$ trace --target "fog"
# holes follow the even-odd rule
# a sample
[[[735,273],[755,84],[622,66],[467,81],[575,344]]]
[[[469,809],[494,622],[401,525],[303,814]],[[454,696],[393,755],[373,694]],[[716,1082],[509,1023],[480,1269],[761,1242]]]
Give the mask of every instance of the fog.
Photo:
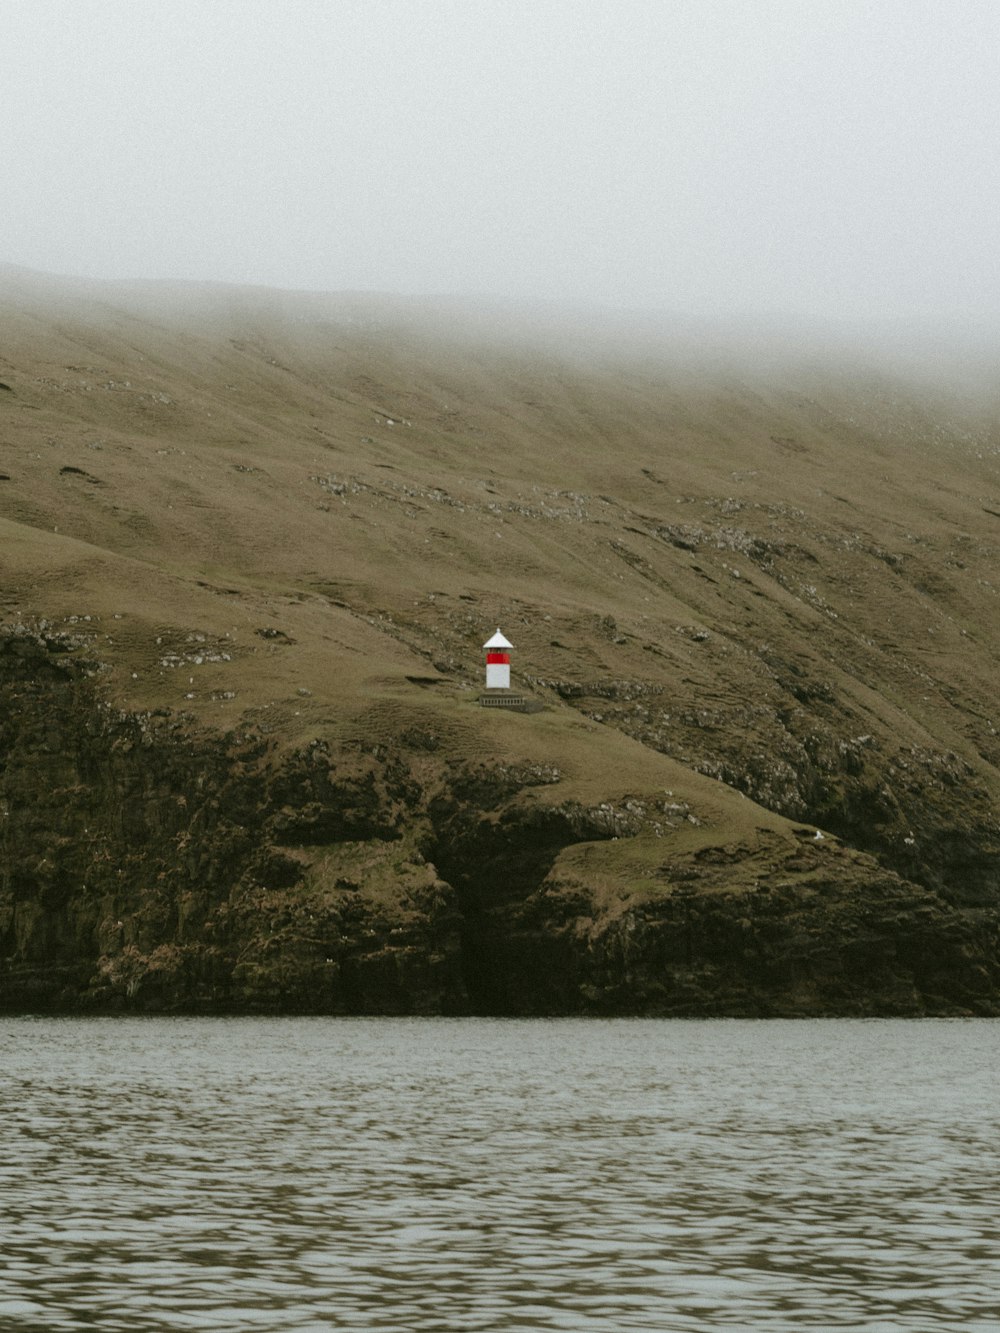
[[[0,114],[7,129],[0,192],[0,260],[45,271],[90,277],[206,280],[312,290],[439,294],[663,312],[696,319],[824,320],[846,330],[873,322],[893,328],[977,328],[994,323],[1000,303],[995,214],[1000,193],[1000,7],[991,0],[365,0],[0,0]]]

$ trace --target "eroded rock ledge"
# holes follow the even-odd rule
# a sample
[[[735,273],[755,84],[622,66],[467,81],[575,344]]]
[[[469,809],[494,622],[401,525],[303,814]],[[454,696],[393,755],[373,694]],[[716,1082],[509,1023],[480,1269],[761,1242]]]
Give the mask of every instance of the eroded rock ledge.
[[[557,799],[558,773],[533,765],[469,764],[394,747],[333,749],[321,740],[284,756],[259,734],[200,734],[169,713],[124,716],[102,702],[83,662],[59,640],[23,633],[0,638],[0,1006],[10,1011],[57,1011],[733,1015],[1000,1014],[1000,923],[995,907],[957,905],[854,852],[780,839],[672,853],[670,840],[644,892],[611,893],[560,854],[636,835],[643,810],[593,808]],[[540,787],[557,793],[544,803],[525,798]]]

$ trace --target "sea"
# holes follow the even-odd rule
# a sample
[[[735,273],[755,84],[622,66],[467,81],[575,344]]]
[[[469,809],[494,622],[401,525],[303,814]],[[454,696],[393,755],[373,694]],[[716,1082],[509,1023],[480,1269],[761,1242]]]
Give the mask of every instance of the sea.
[[[994,1333],[1000,1328],[1000,1022],[976,1019],[783,1021],[28,1017],[0,1019],[0,1331],[210,1330],[214,1333],[357,1330],[385,1333],[558,1330],[576,1333],[837,1330]]]

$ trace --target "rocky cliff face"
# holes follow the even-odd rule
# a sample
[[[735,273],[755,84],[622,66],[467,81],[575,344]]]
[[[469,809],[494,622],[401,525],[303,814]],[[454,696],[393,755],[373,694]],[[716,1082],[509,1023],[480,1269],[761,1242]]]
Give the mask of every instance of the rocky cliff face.
[[[120,714],[100,704],[87,677],[87,663],[69,659],[63,641],[22,635],[0,641],[3,849],[0,926],[3,1002],[16,1008],[34,1005],[208,1009],[300,1009],[323,1012],[440,1012],[460,1000],[459,943],[451,891],[403,840],[403,816],[411,790],[398,766],[355,753],[335,760],[319,745],[276,764],[260,735],[205,736],[166,716]],[[363,849],[364,875],[337,874],[337,865],[310,880],[313,856],[332,848]],[[381,871],[393,890],[390,904],[378,898]]]
[[[526,805],[524,793],[558,787],[558,775],[545,766],[435,762],[401,745],[337,751],[320,741],[282,755],[260,734],[207,735],[170,714],[122,714],[97,697],[90,664],[67,636],[20,633],[0,636],[0,831],[3,869],[0,881],[0,1005],[12,1010],[216,1012],[751,1015],[1000,1013],[1000,936],[996,911],[959,907],[855,853],[822,845],[805,830],[685,852],[666,838],[644,892],[607,896],[599,881],[560,857],[648,835],[649,811],[637,801],[622,809],[562,800]]]

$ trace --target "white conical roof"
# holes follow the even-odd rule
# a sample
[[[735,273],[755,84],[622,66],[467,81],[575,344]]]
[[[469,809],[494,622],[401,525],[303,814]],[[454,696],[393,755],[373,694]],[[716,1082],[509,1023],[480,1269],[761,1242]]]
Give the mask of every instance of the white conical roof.
[[[494,648],[501,649],[511,649],[513,646],[502,634],[498,626],[496,634],[484,643],[483,648],[488,649]]]

